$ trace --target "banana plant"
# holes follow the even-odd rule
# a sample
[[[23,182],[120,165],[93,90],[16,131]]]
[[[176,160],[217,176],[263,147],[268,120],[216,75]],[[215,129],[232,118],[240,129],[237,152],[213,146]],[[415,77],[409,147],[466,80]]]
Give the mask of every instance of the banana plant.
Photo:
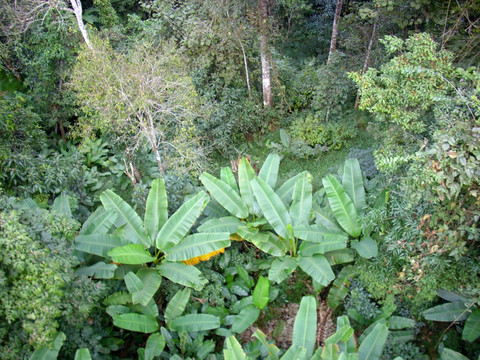
[[[89,254],[85,259],[92,264],[79,268],[78,273],[99,278],[115,278],[124,280],[128,292],[115,293],[109,299],[110,304],[122,307],[109,310],[115,325],[128,330],[150,333],[158,330],[158,309],[154,300],[154,296],[161,285],[162,277],[185,286],[200,289],[207,283],[197,268],[186,264],[207,259],[230,245],[229,232],[204,232],[189,234],[190,230],[209,200],[208,195],[204,192],[199,193],[184,203],[170,218],[167,211],[167,197],[163,179],[157,179],[152,182],[152,187],[147,199],[145,216],[143,221],[137,213],[114,192],[107,190],[100,197],[103,205],[87,220],[76,239],[75,247],[77,251]],[[126,307],[126,302],[132,306]]]
[[[257,177],[247,159],[243,158],[239,161],[238,174],[238,184],[232,171],[228,168],[222,168],[220,180],[204,172],[200,179],[220,207],[216,214],[223,216],[210,219],[198,229],[202,231],[229,231],[232,239],[248,241],[262,251],[275,257],[269,272],[269,280],[279,283],[287,278],[298,266],[323,286],[328,285],[335,277],[330,265],[351,260],[346,253],[336,253],[346,248],[348,237],[343,231],[329,229],[321,225],[310,225],[312,212],[312,196],[311,175],[305,171],[289,179],[280,187],[276,186],[280,160],[279,155],[269,154]],[[299,252],[299,243],[302,242],[302,247]]]
[[[388,326],[378,322],[360,342],[358,348],[354,336],[354,331],[349,322],[348,317],[344,316],[337,317],[337,332],[325,340],[324,346],[316,347],[317,317],[315,297],[310,296],[304,296],[301,301],[298,313],[295,319],[291,347],[283,353],[275,344],[267,341],[265,334],[258,329],[254,335],[263,347],[267,354],[266,360],[335,360],[340,359],[347,360],[351,359],[358,360],[379,360],[389,333]],[[224,360],[244,360],[249,359],[246,352],[233,335],[225,339],[224,348]]]
[[[368,259],[376,256],[378,252],[377,242],[373,239],[372,232],[370,227],[362,227],[361,218],[364,214],[366,210],[365,192],[363,182],[363,176],[357,159],[347,159],[344,164],[342,180],[342,184],[332,175],[328,175],[322,179],[322,181],[328,205],[322,208],[317,204],[314,204],[314,210],[316,217],[316,223],[327,228],[332,231],[340,232],[349,238],[350,246],[357,251],[360,256]],[[374,206],[374,209],[379,209],[386,205],[389,194],[387,190],[381,193]]]

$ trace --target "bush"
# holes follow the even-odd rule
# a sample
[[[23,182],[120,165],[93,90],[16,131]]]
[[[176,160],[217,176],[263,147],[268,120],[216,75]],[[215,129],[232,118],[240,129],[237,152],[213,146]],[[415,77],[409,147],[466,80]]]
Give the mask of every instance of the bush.
[[[0,352],[5,360],[23,358],[35,348],[49,343],[54,337],[57,331],[61,330],[60,319],[63,327],[79,329],[88,325],[88,317],[100,297],[101,291],[101,283],[94,283],[88,279],[75,277],[74,268],[77,261],[71,254],[73,237],[79,227],[79,223],[72,219],[56,212],[34,207],[31,201],[20,203],[11,198],[2,197],[0,211],[0,295],[2,299],[2,306],[0,310]]]

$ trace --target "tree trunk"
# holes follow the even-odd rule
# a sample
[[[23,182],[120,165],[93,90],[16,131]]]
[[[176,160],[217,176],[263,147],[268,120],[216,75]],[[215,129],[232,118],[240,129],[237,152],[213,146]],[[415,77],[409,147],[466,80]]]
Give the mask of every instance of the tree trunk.
[[[375,21],[372,31],[369,44],[366,55],[363,68],[362,71],[362,76],[367,71],[373,45],[374,39],[376,34],[376,30],[378,19],[378,17]],[[357,92],[357,94],[355,104],[355,110],[358,110],[359,104],[360,92],[360,88]]]
[[[267,0],[259,0],[258,7],[259,7],[260,23],[260,47],[261,57],[262,75],[262,79],[263,97],[264,107],[273,107],[273,100],[271,86],[270,63],[269,64],[268,47],[267,24],[268,11],[267,10]]]
[[[334,52],[336,48],[337,39],[338,33],[338,25],[340,17],[342,6],[342,0],[337,0],[336,8],[333,25],[330,49],[328,58],[327,63],[328,65],[331,61],[332,55]]]
[[[89,40],[84,23],[83,24],[82,13],[82,8],[81,1],[79,0],[70,0],[77,22],[80,31],[83,37],[85,42],[90,50],[92,50],[92,46]]]

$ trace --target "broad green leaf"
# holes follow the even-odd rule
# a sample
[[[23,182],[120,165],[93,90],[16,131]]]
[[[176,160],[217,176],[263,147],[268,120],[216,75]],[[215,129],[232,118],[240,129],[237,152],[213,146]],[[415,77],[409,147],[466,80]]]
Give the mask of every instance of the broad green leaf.
[[[345,162],[342,183],[344,189],[347,194],[353,202],[354,206],[360,214],[363,213],[366,205],[365,200],[365,193],[362,174],[359,163],[357,159],[347,159]]]
[[[242,348],[240,344],[234,336],[231,336],[225,339],[224,347],[224,359],[227,360],[246,360],[247,358],[245,353]]]
[[[341,352],[350,353],[354,353],[356,350],[357,346],[356,341],[352,335],[345,343],[341,343],[337,344]],[[336,329],[337,331],[341,329],[342,327],[346,326],[350,326],[350,322],[348,318],[348,316],[339,316],[337,319],[337,324]]]
[[[50,360],[57,359],[58,354],[66,338],[65,334],[63,332],[59,332],[53,342],[53,347],[51,348],[44,346],[34,351],[28,360]]]
[[[327,303],[330,308],[334,310],[341,304],[342,304],[345,298],[348,293],[350,284],[350,277],[354,270],[353,266],[347,266],[342,269],[333,283],[328,295],[327,299]]]
[[[190,298],[191,291],[188,287],[182,290],[178,290],[174,297],[168,303],[164,314],[166,323],[170,323],[173,320],[181,316],[184,311],[187,304]]]
[[[52,208],[52,210],[54,210],[63,216],[71,218],[72,216],[69,199],[69,196],[65,195],[62,194],[55,199]]]
[[[359,346],[358,351],[359,360],[375,360],[380,359],[381,354],[389,333],[387,326],[381,323],[377,323],[371,332],[366,337]]]
[[[292,340],[292,344],[306,349],[307,359],[312,356],[316,340],[317,320],[317,306],[315,298],[312,296],[304,296],[301,301],[297,315],[295,319]]]
[[[251,238],[249,241],[262,251],[268,254],[275,256],[281,256],[285,255],[288,249],[287,245],[284,241],[274,234],[270,233],[259,233]]]
[[[141,219],[135,211],[119,196],[110,190],[106,190],[101,194],[100,199],[106,210],[107,209],[114,209],[119,217],[127,224],[125,231],[125,237],[131,242],[135,244],[142,244],[148,248],[151,244],[147,234],[147,232]]]
[[[207,173],[203,173],[200,177],[201,181],[215,200],[233,215],[239,218],[244,218],[248,217],[248,210],[246,205],[242,200],[240,196],[236,191],[232,189],[230,185],[222,181]]]
[[[234,317],[234,321],[232,327],[232,331],[237,333],[241,333],[244,331],[255,322],[260,314],[260,309],[254,306],[247,306],[241,310],[239,314]]]
[[[223,182],[227,184],[238,194],[239,194],[239,189],[233,172],[231,168],[229,167],[223,167],[221,170],[220,174],[220,178]]]
[[[210,330],[215,329],[220,327],[220,321],[218,317],[213,315],[205,314],[187,314],[189,315],[182,316],[175,319],[170,322],[170,328],[174,330],[179,332],[183,331],[190,332],[194,332]]]
[[[241,196],[247,207],[250,213],[255,213],[256,215],[258,209],[256,209],[253,191],[251,185],[251,180],[255,178],[255,172],[251,166],[249,161],[244,157],[240,159],[238,166],[238,180],[240,192]]]
[[[115,264],[107,264],[103,262],[97,262],[96,264],[89,266],[84,266],[79,268],[74,272],[78,275],[90,276],[101,279],[110,279],[114,277],[114,274],[117,267]]]
[[[280,359],[281,360],[302,360],[307,359],[306,354],[307,356],[307,349],[298,346],[294,344],[292,344],[292,345],[285,353]]]
[[[283,257],[281,258],[276,258],[272,263],[269,270],[268,276],[269,280],[276,282],[277,284],[288,278],[293,271],[297,266],[297,259],[290,257]]]
[[[225,232],[232,234],[236,233],[238,228],[242,222],[236,217],[229,216],[227,217],[217,218],[213,218],[208,220],[198,227],[197,231],[202,233]]]
[[[440,360],[468,360],[468,358],[460,353],[455,351],[448,348],[443,348],[443,349],[440,355]]]
[[[122,305],[133,302],[132,301],[132,295],[129,293],[125,291],[120,291],[109,296],[104,300],[104,304],[107,306],[112,305]]]
[[[207,359],[207,355],[214,353],[216,348],[216,343],[214,340],[210,339],[211,340],[204,341],[202,340],[201,344],[194,350],[196,350],[196,354],[198,359]],[[210,358],[214,360],[215,356],[213,354]]]
[[[150,192],[147,199],[144,221],[146,229],[148,233],[150,241],[150,246],[154,245],[153,242],[156,238],[160,230],[167,220],[168,218],[168,207],[167,196],[165,188],[165,183],[163,179],[156,179],[152,181]]]
[[[236,234],[237,232],[237,235],[244,239],[249,241],[254,237],[259,234],[259,230],[258,229],[247,226],[243,221],[238,228]],[[261,241],[265,240],[266,242],[267,237],[263,237]]]
[[[89,217],[83,225],[81,231],[80,229],[79,235],[83,235],[98,234],[107,233],[115,222],[117,218],[117,213],[112,209],[106,211],[102,205],[91,215]]]
[[[203,211],[203,214],[209,217],[218,218],[220,218],[230,216],[229,212],[219,204],[216,200],[212,199],[207,203]]]
[[[291,202],[294,189],[297,179],[303,175],[306,171],[292,177],[283,183],[276,191],[277,195],[281,198],[282,202],[287,206]]]
[[[186,286],[191,287],[197,290],[201,290],[208,281],[201,277],[201,272],[193,266],[186,265],[182,263],[175,263],[163,261],[161,265],[157,266],[157,270],[159,271],[161,275],[176,283]]]
[[[324,256],[319,254],[309,257],[299,257],[298,261],[298,265],[308,274],[314,279],[322,285],[327,286],[333,279],[334,281],[335,276],[328,262]]]
[[[132,299],[134,304],[139,303],[143,306],[147,306],[147,305],[156,293],[159,288],[161,284],[161,277],[157,270],[150,268],[146,269],[142,269],[137,273],[138,277],[143,283],[143,287],[136,292],[132,294]]]
[[[132,295],[132,301],[133,299],[133,294],[141,290],[143,286],[144,285],[142,281],[137,275],[132,272],[130,272],[125,275],[124,280],[128,290]],[[137,303],[139,302],[135,302],[133,303]]]
[[[461,321],[466,320],[469,314],[467,308],[463,302],[450,302],[433,307],[427,310],[422,313],[425,319],[435,321],[446,322]]]
[[[357,238],[361,233],[361,228],[358,213],[353,203],[335,177],[331,175],[328,175],[322,179],[323,185],[326,191],[327,196],[330,208],[332,209],[336,219],[342,228],[350,235]]]
[[[408,328],[414,328],[416,323],[415,320],[403,317],[395,316],[390,316],[388,319],[388,328],[391,330],[396,330]]]
[[[182,261],[187,260],[217,251],[226,247],[230,246],[230,234],[228,233],[198,233],[188,236],[177,244],[177,245],[169,249],[165,258],[171,261]]]
[[[113,316],[114,324],[116,326],[127,330],[145,333],[152,333],[158,330],[159,328],[157,321],[154,319],[141,314],[131,313],[125,314],[118,314]]]
[[[262,167],[259,173],[258,177],[265,181],[271,188],[275,188],[277,180],[280,161],[280,157],[276,154],[269,154]]]
[[[165,346],[165,339],[163,335],[159,333],[152,333],[147,340],[145,347],[145,360],[153,360],[155,356],[160,356]]]
[[[146,306],[140,305],[142,304],[129,305],[131,311],[129,312],[133,312],[140,313],[147,316],[148,317],[153,318],[157,318],[159,315],[159,311],[158,306],[154,299],[152,298]]]
[[[279,236],[285,239],[289,238],[290,236],[287,226],[292,223],[290,216],[285,206],[280,198],[275,193],[271,187],[260,178],[256,178],[251,181],[252,188],[254,192],[255,196],[264,215],[264,216]]]
[[[363,237],[360,241],[356,241],[356,240],[351,241],[351,246],[358,252],[361,257],[368,259],[372,258],[377,256],[378,252],[378,246],[376,241],[368,237]]]
[[[346,249],[329,252],[324,254],[328,261],[331,266],[344,263],[353,262],[354,260],[354,255],[353,251],[349,248]]]
[[[325,340],[325,345],[334,344],[340,343],[341,342],[345,343],[353,336],[354,332],[353,328],[349,325],[346,325],[336,331],[335,333]]]
[[[462,333],[462,339],[470,342],[474,342],[480,335],[480,309],[475,309],[468,317],[465,323]]]
[[[257,338],[264,347],[269,354],[268,360],[278,360],[278,356],[280,352],[280,349],[273,343],[268,343],[265,335],[261,330],[257,329],[256,330],[252,336]]]
[[[470,300],[460,294],[455,292],[451,292],[444,290],[437,290],[437,295],[443,299],[446,300],[450,302],[457,302],[457,301],[466,303]]]
[[[309,222],[312,209],[312,194],[311,175],[307,172],[303,172],[297,179],[294,188],[292,196],[293,201],[290,210],[290,215],[294,226],[303,225],[307,225]]]
[[[335,231],[342,231],[332,218],[334,215],[327,212],[328,209],[321,209],[317,206],[314,205],[315,220],[316,224]]]
[[[246,297],[245,297],[240,300],[236,301],[230,309],[231,313],[237,314],[244,308],[250,305],[253,305],[253,296],[248,296]]]
[[[130,244],[120,247],[118,247],[109,251],[108,254],[112,258],[114,262],[124,264],[131,264],[133,265],[138,264],[142,264],[154,261],[156,258],[151,255],[141,244]]]
[[[269,281],[266,277],[260,276],[254,289],[253,294],[253,301],[254,305],[260,309],[263,309],[267,304],[269,300]]]
[[[294,235],[300,239],[308,241],[308,242],[317,243],[322,252],[320,253],[325,253],[331,251],[340,250],[346,248],[346,244],[348,239],[348,235],[341,231],[326,228],[322,226],[318,225],[301,225],[294,227]]]
[[[156,245],[158,249],[165,251],[174,246],[187,234],[191,227],[195,222],[208,202],[209,198],[205,192],[201,191],[195,196],[183,204],[167,221],[161,229],[156,239]]]
[[[86,348],[81,348],[76,351],[74,360],[92,360],[89,350]]]
[[[390,194],[390,191],[386,189],[382,191],[382,192],[377,199],[373,207],[373,209],[375,209],[377,210],[382,208],[385,207],[388,202]]]
[[[110,234],[90,234],[88,235],[80,235],[76,237],[75,245],[75,249],[85,252],[103,257],[107,257],[108,252],[115,248],[123,246],[122,239],[117,236]]]

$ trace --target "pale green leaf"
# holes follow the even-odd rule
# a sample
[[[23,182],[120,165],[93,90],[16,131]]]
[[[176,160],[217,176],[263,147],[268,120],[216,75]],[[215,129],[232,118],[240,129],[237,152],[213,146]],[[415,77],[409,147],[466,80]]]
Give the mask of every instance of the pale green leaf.
[[[238,195],[239,193],[239,189],[233,172],[231,168],[229,167],[224,167],[221,169],[220,176],[221,180],[225,183],[229,185]]]
[[[334,281],[335,276],[328,262],[324,256],[319,254],[309,257],[299,257],[298,261],[298,265],[308,274],[314,279],[322,285],[327,286],[333,279]]]
[[[197,290],[201,290],[208,281],[201,277],[201,272],[193,266],[189,266],[182,263],[175,263],[163,261],[161,265],[157,266],[157,270],[159,271],[161,275],[176,283],[186,286],[191,287]]]
[[[188,287],[182,290],[178,290],[172,299],[168,303],[164,314],[166,323],[170,323],[173,320],[181,316],[184,311],[187,304],[190,298],[191,291]]]
[[[461,321],[466,320],[469,314],[467,308],[463,302],[450,302],[433,307],[427,310],[422,313],[425,319],[434,321],[447,322]]]
[[[53,342],[52,348],[46,347],[48,346],[43,346],[33,352],[29,359],[30,360],[50,360],[57,359],[58,354],[66,338],[65,334],[63,332],[59,332]]]
[[[106,210],[101,206],[91,215],[89,217],[83,225],[79,235],[102,234],[107,233],[115,222],[117,218],[117,214],[114,209]]]
[[[135,211],[119,196],[110,190],[107,190],[101,194],[100,199],[106,210],[111,209],[115,210],[118,216],[126,223],[125,236],[129,241],[135,244],[142,244],[148,248],[151,244],[147,234],[147,232],[141,219]]]
[[[69,196],[62,194],[55,199],[53,204],[52,206],[52,210],[54,210],[60,214],[65,217],[71,218],[72,216],[69,199]]]
[[[282,201],[269,185],[259,178],[256,178],[251,181],[252,188],[261,210],[269,223],[278,235],[285,239],[289,238],[290,234],[287,228],[292,222],[289,214],[285,206]]]
[[[170,217],[161,229],[156,239],[156,245],[158,249],[165,251],[174,246],[184,237],[186,236],[191,227],[195,222],[208,202],[209,198],[205,192],[201,191],[195,196],[186,202]]]
[[[253,301],[254,305],[260,309],[263,309],[267,304],[269,300],[269,281],[266,277],[260,276],[254,289],[253,294]]]
[[[168,250],[166,257],[169,261],[182,261],[187,260],[214,252],[224,248],[230,246],[230,233],[196,233],[188,236],[173,247]]]
[[[153,241],[157,238],[158,233],[167,220],[168,218],[168,205],[167,196],[165,188],[165,183],[163,179],[156,179],[152,181],[150,192],[147,199],[144,221],[146,229],[148,233],[150,241],[150,245],[153,245]]]
[[[448,348],[443,348],[443,349],[440,355],[440,360],[468,360],[468,358],[460,353]]]
[[[365,200],[365,193],[362,174],[359,163],[357,159],[347,159],[345,162],[342,183],[344,189],[347,194],[353,202],[356,208],[359,213],[363,213],[366,205]]]
[[[152,333],[147,340],[145,347],[145,360],[153,360],[154,358],[155,357],[160,356],[165,346],[165,339],[163,335],[159,333]]]
[[[241,197],[247,206],[249,212],[257,214],[258,210],[255,201],[253,192],[250,181],[255,178],[255,172],[251,166],[249,161],[244,157],[240,159],[238,166],[238,180]]]
[[[245,353],[242,348],[240,344],[234,336],[229,336],[229,337],[225,339],[224,346],[224,360],[246,360],[247,358]]]
[[[89,350],[86,348],[81,348],[76,351],[74,360],[92,360]]]
[[[474,342],[480,335],[480,309],[475,309],[468,317],[465,323],[462,333],[462,339],[470,342]]]
[[[76,237],[75,244],[75,249],[88,253],[96,255],[103,257],[107,257],[108,252],[115,248],[119,247],[123,245],[121,238],[117,236],[110,234],[91,234],[87,235],[80,235]]]
[[[376,241],[368,237],[364,237],[359,241],[351,241],[351,246],[358,252],[361,257],[368,259],[372,258],[377,256],[378,252],[378,246]]]
[[[283,257],[281,258],[276,258],[272,263],[269,270],[268,276],[269,280],[276,282],[277,284],[288,278],[293,271],[297,266],[297,259],[290,257]]]
[[[280,359],[281,360],[303,360],[307,359],[307,351],[308,350],[303,347],[299,347],[298,345],[292,344],[292,345],[284,354]]]
[[[140,290],[132,294],[132,300],[134,304],[139,303],[143,306],[147,306],[147,305],[156,293],[159,288],[161,284],[161,277],[157,270],[151,268],[139,270],[137,274],[139,279],[142,281],[143,285]]]
[[[277,235],[270,233],[259,233],[252,237],[251,237],[249,241],[262,251],[268,254],[275,256],[282,256],[286,254],[288,248],[284,240],[280,239]]]
[[[130,244],[120,247],[118,247],[109,251],[108,254],[112,258],[114,262],[124,264],[129,264],[133,265],[138,264],[142,264],[154,261],[156,258],[151,255],[141,244]]]
[[[358,351],[359,360],[375,360],[380,359],[381,355],[389,333],[387,326],[381,323],[377,323],[371,332],[366,337],[359,346]]]
[[[144,285],[142,281],[137,275],[132,272],[128,272],[124,277],[124,281],[128,290],[132,295],[132,301],[133,299],[133,293],[140,291]],[[133,302],[136,303],[138,302]]]
[[[198,227],[197,231],[203,233],[224,232],[228,232],[229,234],[233,234],[237,232],[238,227],[240,226],[241,222],[238,218],[230,216],[226,217],[218,218],[213,218],[208,220]]]
[[[304,296],[301,301],[297,315],[295,319],[292,340],[292,345],[295,345],[301,348],[305,348],[307,353],[307,359],[312,356],[316,340],[317,320],[317,306],[315,298],[312,296]]]
[[[175,319],[170,322],[170,328],[176,331],[180,332],[184,331],[189,332],[194,332],[210,330],[215,329],[220,327],[220,319],[216,316],[211,315],[207,314],[187,314],[189,315],[182,316]]]
[[[131,313],[125,314],[118,314],[113,316],[114,325],[127,330],[145,333],[152,333],[158,330],[159,328],[157,321],[154,319],[141,314]]]
[[[239,314],[235,316],[234,321],[232,327],[232,331],[237,333],[241,333],[244,331],[255,322],[260,314],[260,309],[254,306],[247,306],[241,310]]]
[[[293,201],[290,210],[290,215],[294,226],[301,225],[305,224],[306,226],[309,222],[312,209],[312,194],[311,175],[307,172],[303,172],[297,179],[294,188],[292,196]]]
[[[117,267],[115,264],[107,264],[103,262],[97,262],[96,264],[89,266],[84,266],[79,268],[74,272],[78,275],[90,276],[101,279],[110,279],[114,277],[114,274]]]
[[[277,180],[279,168],[280,161],[280,157],[276,154],[269,154],[262,167],[259,173],[258,177],[265,181],[271,188],[275,188]]]

